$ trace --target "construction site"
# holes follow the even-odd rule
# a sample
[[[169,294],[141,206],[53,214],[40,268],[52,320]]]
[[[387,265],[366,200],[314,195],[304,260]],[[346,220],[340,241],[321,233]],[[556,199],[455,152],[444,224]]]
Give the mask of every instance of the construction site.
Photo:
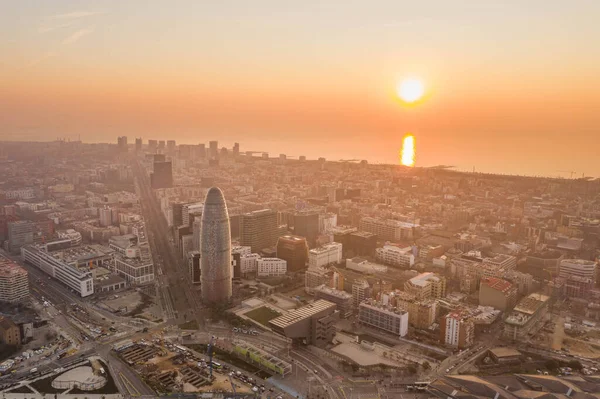
[[[196,345],[184,346],[170,342],[158,336],[149,335],[147,340],[121,342],[113,347],[118,356],[139,374],[148,385],[159,394],[166,394],[176,392],[228,392],[259,395],[267,391],[263,379],[275,374],[284,375],[291,372],[291,365],[243,341],[223,342],[212,337],[206,345]]]

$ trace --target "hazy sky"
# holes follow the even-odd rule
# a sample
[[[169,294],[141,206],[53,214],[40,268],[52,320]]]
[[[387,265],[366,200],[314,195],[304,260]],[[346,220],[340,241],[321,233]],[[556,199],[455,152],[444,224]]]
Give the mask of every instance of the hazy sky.
[[[452,164],[464,168],[501,172],[557,175],[560,169],[600,176],[600,1],[505,0],[325,1],[247,0],[191,1],[3,1],[0,5],[0,139],[49,139],[81,136],[83,141],[116,141],[116,135],[173,138],[182,143],[197,143],[216,138],[225,146],[239,140],[242,148],[329,158],[366,158],[372,161],[396,163],[402,136],[409,131],[416,134],[418,165]],[[418,107],[407,109],[394,97],[397,83],[406,76],[419,76],[427,87],[428,99]]]

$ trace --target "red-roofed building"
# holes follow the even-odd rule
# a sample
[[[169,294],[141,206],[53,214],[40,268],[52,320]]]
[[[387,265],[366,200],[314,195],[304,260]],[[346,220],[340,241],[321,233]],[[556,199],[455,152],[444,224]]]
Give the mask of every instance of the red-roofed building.
[[[511,283],[503,279],[492,277],[486,277],[481,279],[480,283],[479,300],[479,304],[483,306],[490,306],[502,311],[510,310],[515,306],[517,297],[518,289]]]

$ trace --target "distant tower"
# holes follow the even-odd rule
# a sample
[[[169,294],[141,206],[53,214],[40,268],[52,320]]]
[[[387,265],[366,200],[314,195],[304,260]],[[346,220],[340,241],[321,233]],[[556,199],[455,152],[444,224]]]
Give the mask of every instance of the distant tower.
[[[211,187],[208,192],[205,199],[201,227],[201,286],[202,300],[206,303],[219,303],[228,302],[232,295],[232,278],[231,247],[230,226],[228,212],[222,191],[216,187]]]

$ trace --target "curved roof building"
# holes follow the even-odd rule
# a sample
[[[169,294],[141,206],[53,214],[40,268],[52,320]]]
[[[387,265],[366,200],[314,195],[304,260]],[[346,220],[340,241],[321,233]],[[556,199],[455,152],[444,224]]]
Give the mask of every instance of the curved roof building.
[[[231,248],[230,228],[228,211],[222,191],[216,187],[211,187],[206,195],[202,217],[201,232],[201,288],[202,300],[206,303],[228,302],[232,295],[232,281]]]

